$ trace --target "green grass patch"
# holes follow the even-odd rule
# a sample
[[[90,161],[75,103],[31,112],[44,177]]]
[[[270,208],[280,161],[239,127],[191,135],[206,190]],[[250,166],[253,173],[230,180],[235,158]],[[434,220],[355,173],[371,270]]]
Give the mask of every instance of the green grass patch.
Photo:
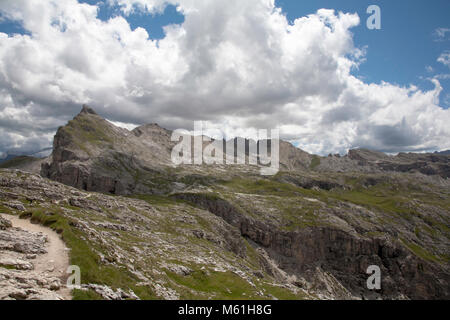
[[[12,214],[15,212],[10,208],[0,203],[0,211],[1,213]]]
[[[176,205],[182,203],[186,203],[183,201],[170,196],[160,195],[133,195],[127,197],[142,200],[152,205],[159,206],[165,206]]]
[[[102,248],[90,243],[83,239],[85,236],[79,229],[75,228],[69,219],[57,213],[50,215],[46,215],[42,209],[31,209],[31,221],[50,227],[61,235],[63,240],[70,249],[70,264],[79,266],[81,271],[81,284],[92,283],[106,285],[114,289],[121,288],[125,290],[128,288],[131,289],[143,299],[150,298],[154,296],[152,292],[134,286],[139,280],[133,275],[128,272],[126,268],[110,265],[104,265],[100,264],[100,257],[93,251],[96,250],[102,253]],[[83,297],[82,293],[78,292],[74,298],[79,298]],[[88,296],[84,296],[88,298],[92,295],[88,292]]]
[[[292,185],[293,184],[279,182],[271,179],[258,178],[252,179],[247,179],[238,178],[223,182],[223,186],[227,187],[234,192],[238,192],[248,194],[271,195],[275,195],[287,197],[302,195],[304,193],[305,189]]]
[[[296,294],[287,289],[269,284],[265,284],[261,287],[263,287],[267,293],[269,293],[279,300],[306,300],[311,299],[311,297],[307,295],[300,291],[300,292]]]
[[[94,291],[90,289],[86,290],[74,289],[72,292],[73,300],[103,300],[103,299],[99,294]]]
[[[349,191],[344,191],[330,192],[329,195],[337,200],[346,201],[362,206],[371,208],[375,208],[385,212],[398,213],[405,213],[406,211],[400,205],[406,201],[404,199],[395,195],[387,195],[377,192],[373,190],[353,190]]]
[[[16,270],[16,269],[13,265],[1,264],[0,263],[0,268],[2,268],[10,270]]]
[[[401,242],[411,251],[417,256],[427,261],[436,262],[440,263],[443,260],[438,257],[430,253],[426,250],[420,246],[414,243],[408,241],[402,238],[400,238]]]
[[[181,276],[171,272],[167,272],[169,277],[178,284],[202,293],[203,295],[207,297],[211,295],[211,293],[215,293],[214,299],[226,299],[235,300],[251,298],[253,294],[253,289],[248,282],[231,272],[211,272],[208,274],[203,271],[194,271],[190,276]],[[194,299],[203,298],[205,297],[198,297],[190,295],[186,293],[186,296],[181,298]]]
[[[311,161],[309,168],[312,170],[313,170],[319,166],[321,162],[320,158],[321,157],[314,155]]]
[[[38,158],[27,156],[19,156],[1,163],[0,164],[0,168],[17,168],[33,162],[36,161],[41,160]]]

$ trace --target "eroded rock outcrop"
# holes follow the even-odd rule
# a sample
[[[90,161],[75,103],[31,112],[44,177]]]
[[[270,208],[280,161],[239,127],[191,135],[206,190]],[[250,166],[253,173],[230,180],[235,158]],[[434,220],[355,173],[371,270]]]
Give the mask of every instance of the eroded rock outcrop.
[[[187,200],[207,210],[220,217],[240,231],[242,236],[250,239],[255,243],[264,248],[281,269],[290,274],[300,277],[306,277],[310,280],[317,276],[316,268],[329,272],[347,289],[355,296],[364,297],[378,297],[392,299],[407,297],[411,299],[450,299],[450,291],[448,285],[450,281],[450,273],[438,264],[433,264],[423,260],[414,255],[403,246],[386,238],[378,238],[370,239],[353,234],[331,227],[311,227],[292,232],[282,231],[275,225],[267,224],[245,215],[227,201],[210,195],[189,193],[174,195],[179,199]],[[375,292],[368,290],[365,284],[367,277],[367,268],[371,265],[376,265],[381,267],[383,275],[382,282],[382,290]]]
[[[65,126],[59,128],[55,136],[53,146],[53,153],[47,162],[43,164],[41,172],[43,176],[83,190],[117,194],[144,193],[152,193],[156,189],[152,183],[154,176],[159,174],[159,168],[164,165],[168,165],[170,160],[170,137],[168,131],[161,128],[156,125],[140,127],[131,132],[125,129],[119,128],[99,116],[89,106],[84,106],[81,112]],[[154,141],[150,138],[154,136]]]
[[[418,172],[427,175],[437,175],[446,178],[450,178],[450,156],[443,154],[434,154],[428,153],[424,154],[414,153],[400,153],[395,156],[389,156],[383,153],[362,149],[355,150],[350,150],[348,154],[348,158],[357,161],[360,166],[371,166],[379,169],[383,171],[387,171],[411,173]]]

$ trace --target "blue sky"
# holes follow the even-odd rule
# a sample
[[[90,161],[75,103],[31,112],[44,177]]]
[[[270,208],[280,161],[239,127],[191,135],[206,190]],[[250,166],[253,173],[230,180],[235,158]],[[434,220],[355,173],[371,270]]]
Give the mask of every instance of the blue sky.
[[[353,29],[355,45],[361,48],[367,46],[366,60],[354,74],[362,79],[367,83],[378,83],[384,81],[403,86],[413,84],[424,90],[433,89],[433,84],[428,80],[432,75],[449,73],[448,67],[436,61],[443,52],[450,50],[450,32],[446,36],[448,41],[438,41],[435,32],[438,28],[450,28],[450,1],[446,0],[419,1],[403,0],[320,0],[309,1],[287,0],[276,0],[276,5],[281,8],[291,22],[298,18],[315,12],[321,8],[329,8],[344,12],[357,13],[361,20],[361,24]],[[183,23],[184,19],[183,15],[178,12],[174,6],[169,5],[162,14],[145,14],[139,12],[126,17],[132,29],[139,27],[145,28],[152,39],[160,39],[164,37],[163,26]],[[382,30],[370,30],[366,28],[366,21],[369,16],[365,10],[372,4],[376,4],[381,8],[382,18]],[[112,7],[97,0],[78,0],[91,4],[96,4],[100,3],[98,17],[107,21],[110,17],[121,14],[117,6]],[[440,79],[443,90],[440,99],[440,105],[445,108],[450,108],[450,79]],[[17,33],[27,33],[18,22],[4,21],[0,24],[0,31],[10,34]]]
[[[450,49],[450,41],[438,41],[434,31],[439,28],[450,28],[450,1],[446,0],[419,1],[403,0],[328,0],[303,1],[277,0],[277,5],[282,7],[290,21],[294,20],[299,16],[305,15],[315,11],[320,8],[331,8],[345,12],[356,12],[362,21],[359,26],[353,29],[355,44],[360,47],[367,46],[366,60],[354,74],[363,77],[365,82],[370,83],[384,81],[401,85],[415,84],[420,88],[430,90],[434,85],[426,79],[435,74],[448,74],[450,69],[437,61],[438,57],[445,51]],[[376,4],[381,8],[382,26],[381,30],[370,30],[366,28],[366,21],[369,16],[366,11],[370,4]],[[450,79],[440,81],[445,91],[441,95],[441,106],[448,108],[450,104],[450,99],[444,104],[444,97],[450,93]],[[431,66],[435,72],[426,71],[426,66]],[[447,33],[447,40],[450,38]]]
[[[179,24],[184,22],[184,18],[182,14],[178,13],[174,5],[167,6],[162,14],[154,14],[152,15],[139,12],[132,14],[126,17],[127,21],[129,22],[132,29],[139,27],[145,28],[152,39],[160,39],[164,37],[163,27],[170,24]],[[99,6],[100,9],[97,17],[102,20],[108,20],[109,18],[120,14],[119,6],[110,6],[105,2]],[[83,2],[91,4],[96,4],[101,1],[96,0],[81,0],[78,2]]]

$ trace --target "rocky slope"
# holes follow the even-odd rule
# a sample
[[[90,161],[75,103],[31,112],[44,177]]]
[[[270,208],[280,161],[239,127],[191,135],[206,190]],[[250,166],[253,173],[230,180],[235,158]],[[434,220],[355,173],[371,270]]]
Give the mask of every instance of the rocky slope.
[[[173,166],[170,161],[170,153],[174,143],[170,141],[171,132],[155,124],[143,126],[130,131],[116,127],[96,114],[91,108],[84,107],[81,113],[56,133],[52,157],[42,167],[42,177],[15,171],[1,171],[0,198],[3,202],[0,211],[31,216],[36,220],[58,230],[71,250],[71,263],[82,266],[82,288],[73,293],[75,298],[139,299],[220,298],[271,299],[275,298],[384,299],[450,299],[450,277],[449,156],[434,154],[400,154],[395,157],[363,149],[350,151],[347,156],[319,157],[306,153],[286,142],[280,141],[280,173],[271,177],[261,177],[258,166]],[[382,271],[382,289],[375,291],[367,290],[368,265],[378,265]]]
[[[178,299],[182,298],[223,299],[231,298],[248,299],[296,299],[321,297],[320,291],[307,292],[293,284],[289,276],[277,268],[263,248],[253,247],[245,238],[241,237],[238,230],[210,212],[176,199],[154,196],[142,196],[137,198],[119,197],[81,191],[43,178],[39,176],[18,171],[8,171],[0,170],[0,212],[22,217],[52,228],[59,233],[70,250],[70,263],[80,267],[82,287],[73,291],[74,299]],[[1,273],[15,272],[22,268],[20,263],[0,265]],[[0,252],[0,262],[8,254],[14,254],[13,243],[3,247],[4,252]],[[31,242],[36,250],[41,250],[44,240],[39,238]],[[0,283],[0,293],[7,291],[3,279]],[[2,219],[2,228],[9,229],[8,222]],[[330,282],[327,276],[316,280],[325,283]],[[263,266],[262,262],[270,266],[270,275]],[[9,293],[9,298],[24,298]],[[20,289],[21,284],[16,282],[14,289]],[[325,285],[331,288],[337,286],[332,283]],[[40,289],[37,284],[29,290]],[[334,293],[325,292],[329,297]],[[9,288],[15,284],[8,282]]]

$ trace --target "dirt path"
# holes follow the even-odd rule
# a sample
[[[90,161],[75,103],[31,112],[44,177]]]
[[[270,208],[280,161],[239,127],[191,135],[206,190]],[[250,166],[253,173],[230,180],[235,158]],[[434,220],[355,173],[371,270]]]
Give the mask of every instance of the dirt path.
[[[44,247],[47,253],[38,255],[33,262],[34,268],[31,272],[41,273],[50,276],[56,277],[61,279],[61,283],[63,284],[60,289],[56,292],[66,300],[70,300],[72,297],[69,289],[65,288],[65,281],[67,277],[66,272],[69,265],[69,259],[68,250],[59,235],[49,228],[36,224],[32,224],[29,220],[23,219],[19,219],[19,217],[0,213],[0,216],[8,220],[12,223],[12,227],[35,233],[41,233],[45,235],[48,240]]]

